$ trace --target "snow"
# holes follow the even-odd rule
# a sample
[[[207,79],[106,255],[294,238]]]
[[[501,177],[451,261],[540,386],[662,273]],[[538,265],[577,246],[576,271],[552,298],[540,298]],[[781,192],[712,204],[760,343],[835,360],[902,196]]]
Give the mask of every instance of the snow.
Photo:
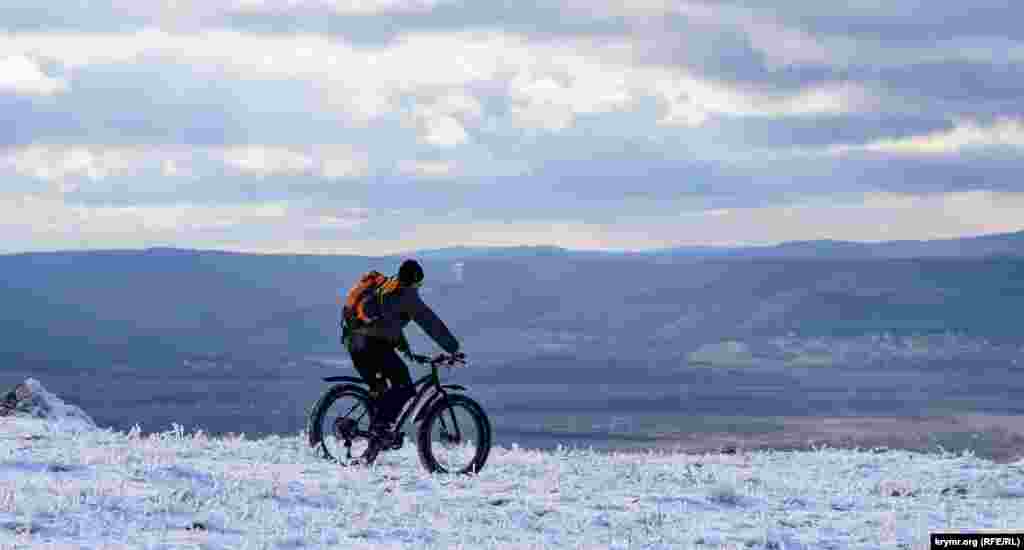
[[[761,549],[926,547],[929,532],[1020,528],[1024,510],[1024,461],[1002,465],[967,454],[921,454],[904,451],[817,449],[810,451],[768,451],[747,453],[688,455],[652,451],[640,454],[606,454],[564,447],[552,452],[495,447],[484,470],[476,478],[426,474],[411,444],[399,451],[383,454],[373,468],[345,468],[313,457],[303,435],[249,440],[244,435],[212,438],[199,431],[189,434],[177,423],[168,431],[143,438],[137,428],[126,433],[101,428],[67,429],[67,405],[48,392],[40,391],[50,413],[0,418],[0,548],[203,548],[207,549],[264,548],[648,548],[748,548]]]
[[[59,397],[45,389],[39,381],[33,378],[28,378],[24,383],[30,391],[29,402],[19,406],[19,411],[35,418],[48,419],[47,425],[57,430],[66,431],[91,430],[97,427],[96,422],[79,407],[66,403]]]

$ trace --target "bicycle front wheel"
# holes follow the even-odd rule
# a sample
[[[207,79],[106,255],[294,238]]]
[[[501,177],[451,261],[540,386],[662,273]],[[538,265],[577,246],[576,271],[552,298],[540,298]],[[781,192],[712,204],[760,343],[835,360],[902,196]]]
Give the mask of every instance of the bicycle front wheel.
[[[434,403],[419,427],[417,443],[418,452],[422,466],[432,473],[476,474],[482,469],[487,459],[491,446],[491,426],[488,418],[480,405],[473,400],[463,395],[449,395]]]

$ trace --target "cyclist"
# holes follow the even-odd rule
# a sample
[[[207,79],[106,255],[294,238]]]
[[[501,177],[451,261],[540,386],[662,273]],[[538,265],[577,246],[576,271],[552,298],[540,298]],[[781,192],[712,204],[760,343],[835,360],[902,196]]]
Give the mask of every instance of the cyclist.
[[[352,329],[347,346],[355,368],[371,387],[371,395],[376,397],[377,411],[371,429],[381,445],[391,445],[396,437],[391,431],[391,426],[405,403],[415,395],[409,368],[396,352],[400,351],[410,358],[414,357],[402,329],[413,320],[446,352],[461,357],[459,343],[443,322],[421,298],[418,290],[424,280],[424,271],[419,263],[410,259],[401,263],[397,276],[389,278],[380,289],[380,315],[371,324]],[[385,380],[391,384],[389,389]]]

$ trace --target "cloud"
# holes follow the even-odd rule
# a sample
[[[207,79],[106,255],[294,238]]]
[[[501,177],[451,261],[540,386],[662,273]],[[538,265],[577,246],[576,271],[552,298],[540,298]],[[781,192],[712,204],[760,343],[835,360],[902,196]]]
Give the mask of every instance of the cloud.
[[[58,78],[51,77],[44,72],[39,63],[25,55],[11,55],[4,57],[0,54],[0,91],[6,90],[21,94],[48,96],[56,94],[66,90],[68,86],[66,82]]]
[[[412,16],[423,15],[440,6],[454,3],[449,0],[290,0],[278,2],[271,0],[226,0],[219,2],[200,0],[142,0],[132,1],[116,0],[64,1],[54,5],[40,5],[29,0],[7,0],[0,8],[0,29],[18,32],[45,29],[95,32],[118,31],[130,31],[153,26],[190,30],[224,27],[241,18],[296,19],[315,21],[327,18],[363,18],[379,16],[390,17],[404,14]]]
[[[171,203],[132,205],[78,204],[45,197],[0,198],[0,221],[8,249],[45,249],[73,247],[140,247],[182,242],[192,247],[268,252],[363,253],[384,254],[461,244],[471,246],[558,245],[582,249],[630,249],[699,244],[729,245],[768,244],[781,241],[811,239],[870,240],[944,238],[1019,230],[1024,198],[1015,193],[971,192],[922,195],[878,192],[838,200],[812,196],[786,205],[757,207],[676,211],[675,215],[642,215],[620,206],[617,218],[601,223],[576,220],[587,208],[550,210],[544,219],[527,220],[473,208],[467,212],[455,207],[395,206],[389,198],[406,194],[406,188],[369,188],[369,193],[381,199],[377,204],[352,197],[348,206],[338,199],[316,198],[216,203]]]
[[[832,113],[863,109],[874,101],[868,89],[852,83],[815,85],[793,91],[769,92],[743,89],[704,79],[684,68],[636,66],[628,54],[633,45],[626,39],[599,44],[587,41],[531,42],[521,35],[498,32],[425,33],[405,35],[396,43],[372,49],[358,48],[317,35],[274,35],[261,37],[228,31],[210,31],[194,34],[174,34],[152,29],[129,34],[22,34],[8,39],[6,47],[53,59],[71,71],[96,64],[170,61],[191,64],[197,72],[215,75],[223,71],[242,79],[301,80],[323,93],[324,106],[344,112],[352,121],[364,124],[400,110],[401,98],[436,93],[436,99],[417,107],[412,114],[428,142],[449,146],[466,141],[464,124],[477,119],[480,102],[471,89],[483,85],[505,92],[512,120],[520,127],[559,130],[567,128],[580,115],[613,112],[629,108],[645,97],[662,101],[666,111],[661,123],[698,125],[714,115],[759,115]]]
[[[478,123],[483,115],[483,107],[478,99],[461,90],[451,90],[440,95],[416,100],[415,105],[405,116],[405,124],[416,129],[421,142],[440,147],[450,147],[467,143],[470,138],[464,126],[471,123]]]
[[[179,174],[179,169],[178,164],[175,160],[171,159],[164,159],[161,164],[161,174],[165,177],[173,177]]]
[[[427,121],[425,130],[424,141],[431,144],[443,147],[450,147],[465,143],[468,139],[468,134],[458,120],[451,116],[442,116],[442,117],[431,119]]]
[[[454,162],[448,161],[420,161],[415,160],[399,162],[398,172],[403,175],[411,176],[421,178],[445,178],[453,176],[458,172],[458,167]]]
[[[244,145],[218,148],[212,150],[227,166],[242,175],[262,177],[273,176],[301,176],[322,177],[328,179],[355,178],[366,175],[368,166],[365,154],[343,145],[322,145],[306,148],[259,145]]]
[[[281,147],[271,147],[258,145],[228,146],[222,153],[225,163],[245,173],[259,175],[284,174],[299,174],[306,173],[313,165],[312,159],[300,153],[296,153]]]
[[[1013,22],[1024,13],[1020,6],[997,0],[982,0],[972,3],[968,11],[957,3],[938,3],[921,0],[905,0],[898,2],[861,3],[838,6],[826,6],[803,0],[776,3],[770,7],[752,5],[762,13],[768,12],[786,22],[812,33],[885,39],[894,42],[914,42],[933,43],[938,39],[960,36],[1003,36],[1016,39],[1024,39],[1024,33]]]
[[[255,146],[236,146],[225,148],[221,154],[225,163],[245,174],[261,176],[287,174],[305,174],[310,172],[314,164],[314,160],[310,156],[281,147]]]
[[[36,145],[10,150],[0,156],[0,166],[18,175],[37,179],[54,185],[59,192],[70,192],[76,190],[81,179],[96,181],[112,176],[127,175],[139,170],[143,161],[143,155],[140,150],[129,148],[108,148],[84,146],[57,146]]]
[[[408,13],[417,13],[426,12],[442,4],[452,3],[453,0],[294,0],[284,3],[274,0],[235,0],[231,8],[234,13],[249,13],[278,14],[292,12],[321,13],[327,12],[337,15],[358,15]]]
[[[966,121],[949,130],[894,139],[883,139],[871,142],[861,146],[852,146],[842,145],[831,148],[832,152],[841,153],[858,150],[905,155],[946,155],[959,153],[965,150],[990,147],[1008,147],[1018,149],[1024,148],[1024,122],[1018,119],[1002,118],[990,124],[982,125],[972,121]]]
[[[751,152],[770,151],[777,155],[790,148],[822,149],[831,146],[854,149],[879,140],[911,138],[918,135],[949,131],[954,124],[942,116],[909,115],[890,113],[860,112],[862,113],[822,114],[816,116],[790,115],[775,117],[728,117],[719,119],[708,125],[708,129],[714,131],[716,140],[734,149]]]
[[[230,146],[218,147],[160,146],[33,145],[0,150],[0,172],[30,178],[51,184],[60,192],[67,193],[79,191],[83,182],[95,183],[109,179],[136,179],[141,176],[166,179],[237,174],[244,176],[303,176],[324,178],[328,180],[357,178],[366,175],[368,168],[367,155],[345,144],[320,144],[298,148],[263,145]]]
[[[720,3],[713,6],[707,3],[683,1],[675,2],[649,1],[636,4],[628,2],[568,2],[569,9],[576,14],[596,9],[611,17],[626,17],[630,22],[628,26],[635,38],[642,44],[649,59],[673,60],[693,68],[701,62],[716,64],[718,55],[735,59],[736,54],[744,56],[752,54],[769,69],[775,70],[798,64],[822,64],[828,62],[831,52],[817,37],[795,26],[784,23],[769,13],[759,13],[744,7]]]
[[[772,244],[785,241],[823,239],[870,241],[905,239],[936,239],[1024,230],[1018,213],[1024,206],[1024,194],[983,191],[968,191],[922,195],[888,192],[857,193],[836,197],[809,195],[784,204],[735,208],[685,208],[670,214],[646,215],[620,204],[616,215],[604,221],[582,222],[575,219],[590,208],[549,210],[543,220],[505,219],[491,210],[454,215],[446,212],[427,217],[415,217],[415,226],[408,229],[396,228],[378,236],[374,249],[396,251],[447,246],[456,242],[470,246],[507,246],[549,244],[555,240],[559,245],[579,249],[630,249],[696,245],[738,246]]]
[[[1004,116],[1023,117],[1024,111],[1018,100],[1024,92],[1024,59],[1004,64],[991,59],[987,62],[948,61],[930,62],[911,62],[900,66],[885,68],[857,68],[853,77],[876,82],[876,87],[883,90],[894,106],[904,105],[921,110],[946,113],[951,118],[975,117],[986,118]]]
[[[183,236],[199,246],[226,247],[232,249],[257,249],[262,246],[270,248],[281,242],[297,242],[304,238],[314,241],[329,237],[348,237],[369,219],[370,211],[360,208],[335,208],[315,203],[295,201],[253,202],[217,205],[188,203],[134,206],[88,205],[70,203],[61,198],[24,196],[14,200],[0,200],[0,227],[9,237],[30,239],[33,249],[67,248],[69,242],[75,243],[75,247],[141,247],[165,244]]]
[[[1017,231],[1024,228],[1014,212],[1024,206],[1024,194],[987,191],[968,191],[922,195],[882,191],[849,196],[840,200],[823,197],[810,197],[790,203],[763,207],[733,208],[724,214],[710,210],[679,225],[680,234],[688,236],[687,226],[713,236],[717,244],[723,245],[758,242],[764,244],[785,241],[823,239],[870,241],[909,239],[937,239]],[[696,238],[686,244],[697,244],[708,241]],[[764,233],[762,237],[755,237],[758,226]]]
[[[805,2],[779,2],[768,8],[753,3],[728,1],[713,4],[686,2],[648,2],[640,9],[615,2],[599,2],[576,10],[595,9],[613,17],[625,17],[638,62],[682,67],[705,78],[767,89],[796,89],[846,83],[860,86],[877,95],[895,94],[906,104],[954,113],[987,112],[1000,107],[1020,110],[1011,99],[1021,94],[1021,66],[1024,62],[1024,33],[1007,22],[1020,8],[1008,8],[1005,2],[986,2],[966,12],[959,7],[902,1],[871,9],[829,6],[826,11]],[[889,98],[891,106],[897,106],[896,98]]]
[[[763,54],[768,68],[777,69],[793,65],[828,64],[830,57],[829,48],[822,41],[798,28],[787,26],[775,20],[750,18],[739,25],[744,29],[752,47]]]
[[[366,222],[369,215],[369,210],[360,208],[349,208],[339,212],[334,212],[316,215],[308,225],[312,229],[328,229],[332,230],[341,229],[351,229],[359,226]]]
[[[216,206],[185,204],[150,206],[87,206],[68,203],[63,200],[41,197],[24,197],[19,200],[0,202],[5,226],[19,226],[32,230],[60,234],[82,233],[83,237],[107,235],[123,235],[138,232],[133,238],[178,231],[196,231],[227,228],[245,223],[275,220],[285,217],[288,212],[286,205],[280,203],[225,205]]]
[[[369,157],[367,153],[345,144],[314,145],[312,149],[314,155],[319,159],[319,175],[329,180],[365,177],[369,172]]]
[[[153,209],[155,219],[169,219],[182,204],[200,221],[198,206],[233,208],[250,204],[284,204],[307,217],[304,223],[288,213],[279,224],[256,216],[196,238],[271,249],[321,250],[458,244],[463,240],[624,248],[671,244],[674,238],[695,239],[692,245],[817,237],[903,238],[1014,227],[1001,204],[1017,204],[1021,160],[1024,39],[1004,2],[980,0],[971,9],[914,0],[824,7],[805,0],[787,0],[767,6],[742,0],[715,2],[650,0],[496,4],[430,0],[292,0],[73,2],[56,11],[25,0],[0,5],[0,119],[0,175],[6,179],[2,197],[58,198],[92,213],[88,219],[126,220],[125,231],[139,233],[128,209],[105,219],[104,207]],[[311,200],[342,212],[312,212],[300,203]],[[345,208],[363,208],[373,213],[363,221]],[[24,242],[56,242],[41,231]],[[868,192],[895,202],[862,199]],[[915,196],[914,210],[897,209]],[[382,211],[397,215],[384,225]]]

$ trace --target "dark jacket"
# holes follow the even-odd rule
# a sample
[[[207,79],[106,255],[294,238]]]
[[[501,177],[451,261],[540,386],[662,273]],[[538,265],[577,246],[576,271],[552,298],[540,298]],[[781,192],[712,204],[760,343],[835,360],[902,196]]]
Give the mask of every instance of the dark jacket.
[[[400,287],[384,296],[380,316],[370,325],[352,330],[352,334],[359,334],[386,340],[401,348],[407,345],[402,331],[409,322],[413,321],[443,349],[450,354],[459,351],[459,343],[443,322],[428,305],[422,301],[417,288],[407,287]]]

